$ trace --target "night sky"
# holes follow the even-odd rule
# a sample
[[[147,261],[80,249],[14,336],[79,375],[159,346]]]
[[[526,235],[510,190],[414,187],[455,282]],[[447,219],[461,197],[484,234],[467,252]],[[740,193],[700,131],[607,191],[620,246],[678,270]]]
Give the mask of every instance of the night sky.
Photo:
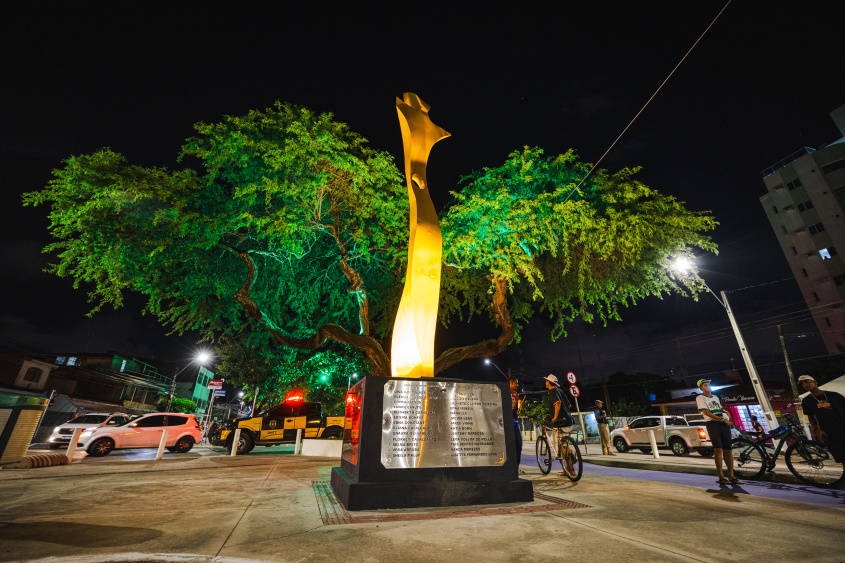
[[[131,298],[124,309],[87,318],[86,291],[72,289],[70,281],[40,272],[50,259],[39,251],[48,242],[46,208],[21,208],[20,193],[43,188],[63,158],[107,147],[124,154],[133,164],[174,168],[181,143],[193,133],[192,124],[268,107],[277,99],[329,112],[402,162],[402,144],[393,98],[413,90],[432,106],[431,119],[453,135],[434,148],[427,172],[435,204],[443,206],[462,175],[476,168],[500,165],[511,151],[533,144],[554,155],[573,147],[589,163],[600,157],[720,10],[722,2],[600,2],[560,3],[553,9],[438,8],[413,2],[414,11],[367,9],[363,3],[224,3],[31,3],[6,12],[0,24],[2,99],[0,106],[0,348],[20,352],[113,350],[155,358],[184,359],[194,350],[194,335],[168,336],[153,318],[141,317],[142,298]],[[712,210],[720,225],[713,235],[721,254],[700,259],[701,275],[716,292],[766,284],[730,294],[735,309],[748,330],[746,339],[765,379],[780,379],[785,374],[773,324],[781,321],[790,337],[792,356],[805,359],[825,353],[794,281],[790,271],[758,199],[765,191],[760,171],[803,146],[817,147],[840,137],[828,113],[845,102],[843,83],[845,2],[837,1],[793,2],[743,2],[734,1],[603,162],[601,167],[643,166],[640,180],[687,203],[692,210]],[[623,313],[626,322],[573,327],[570,337],[551,344],[548,324],[540,317],[527,328],[522,342],[494,360],[503,370],[523,368],[527,381],[571,368],[589,382],[618,370],[648,371],[677,377],[676,366],[683,362],[692,376],[742,365],[724,310],[707,294],[698,302],[678,298],[650,299]],[[439,332],[438,346],[466,344],[496,332],[484,323]],[[468,376],[490,372],[478,360],[456,368]]]

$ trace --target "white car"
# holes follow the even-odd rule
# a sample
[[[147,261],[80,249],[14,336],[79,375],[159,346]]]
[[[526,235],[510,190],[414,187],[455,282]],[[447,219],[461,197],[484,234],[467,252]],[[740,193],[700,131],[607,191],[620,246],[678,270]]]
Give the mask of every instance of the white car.
[[[114,449],[147,448],[159,447],[163,431],[167,429],[166,449],[172,452],[186,453],[197,443],[201,441],[202,435],[200,426],[193,414],[171,413],[151,413],[129,421],[122,426],[110,427],[99,427],[83,432],[80,437],[78,447],[87,451],[90,456],[99,457],[107,455]]]
[[[54,428],[52,433],[48,441],[51,449],[57,449],[65,447],[69,444],[74,430],[78,428],[89,429],[107,426],[119,426],[124,424],[130,420],[131,416],[124,413],[85,413],[79,415],[65,423]]]

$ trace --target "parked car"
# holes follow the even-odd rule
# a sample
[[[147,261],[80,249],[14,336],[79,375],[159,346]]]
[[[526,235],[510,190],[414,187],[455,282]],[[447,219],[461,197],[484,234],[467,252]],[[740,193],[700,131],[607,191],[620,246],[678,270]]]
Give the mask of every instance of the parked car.
[[[692,451],[696,451],[705,458],[713,455],[712,445],[704,427],[691,426],[682,416],[650,416],[635,419],[623,428],[615,429],[611,434],[611,442],[618,451],[624,453],[636,448],[645,453],[652,453],[649,430],[653,430],[658,449],[670,449],[675,456],[686,456]]]
[[[69,444],[74,430],[78,428],[88,429],[109,426],[119,426],[124,424],[130,420],[130,414],[117,413],[87,413],[79,415],[65,423],[55,427],[48,441],[51,449],[57,449],[65,447]]]
[[[162,433],[167,428],[166,449],[171,452],[185,453],[191,450],[193,446],[201,441],[202,433],[195,416],[191,414],[153,413],[139,417],[119,426],[93,428],[81,434],[78,447],[85,450],[90,456],[99,457],[107,455],[115,449],[146,448],[158,447],[161,441]]]

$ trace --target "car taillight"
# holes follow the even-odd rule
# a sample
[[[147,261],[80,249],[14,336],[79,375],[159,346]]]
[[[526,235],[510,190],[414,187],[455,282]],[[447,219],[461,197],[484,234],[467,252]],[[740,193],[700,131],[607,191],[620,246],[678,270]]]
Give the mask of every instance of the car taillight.
[[[704,429],[699,429],[698,432],[699,437],[702,439],[706,439],[706,433]]]

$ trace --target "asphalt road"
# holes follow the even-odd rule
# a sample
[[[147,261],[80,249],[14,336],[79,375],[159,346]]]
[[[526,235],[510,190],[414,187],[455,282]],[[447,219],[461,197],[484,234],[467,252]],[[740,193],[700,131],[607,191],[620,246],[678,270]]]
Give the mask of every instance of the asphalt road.
[[[825,489],[811,486],[746,480],[742,485],[727,486],[718,484],[715,476],[686,473],[680,473],[611,467],[584,463],[584,479],[588,479],[590,475],[599,475],[611,477],[618,477],[702,488],[712,492],[721,492],[726,494],[749,495],[837,508],[845,508],[845,489]],[[521,464],[532,467],[537,467],[536,457],[523,454]],[[560,467],[556,464],[554,472],[560,472]]]

